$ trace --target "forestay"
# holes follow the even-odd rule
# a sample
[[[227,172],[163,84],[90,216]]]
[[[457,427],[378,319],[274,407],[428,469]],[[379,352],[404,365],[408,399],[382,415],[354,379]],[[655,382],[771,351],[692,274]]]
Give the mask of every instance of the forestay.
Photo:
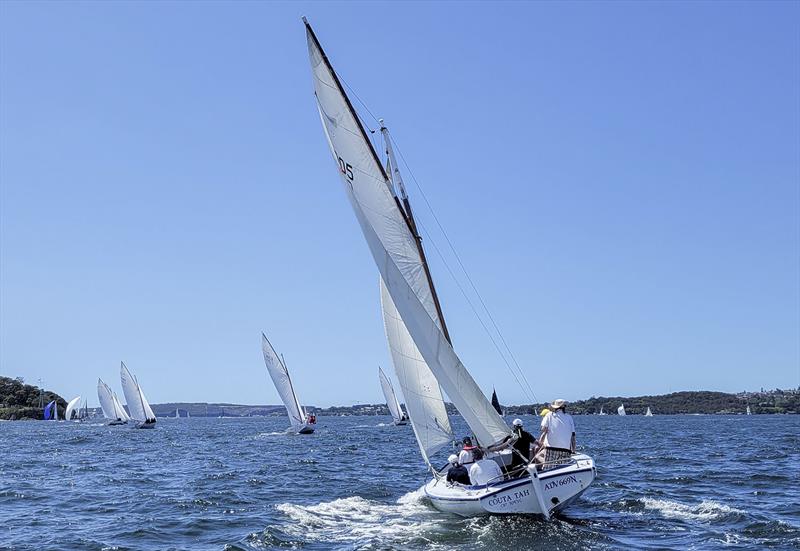
[[[308,24],[306,23],[308,46],[317,102],[323,127],[347,194],[383,280],[408,331],[425,361],[443,389],[459,411],[480,443],[487,446],[510,434],[509,428],[493,408],[463,365],[444,335],[433,295],[415,238],[394,194],[384,170],[340,84]]]
[[[402,421],[404,415],[399,401],[391,383],[381,368],[379,366],[379,378],[384,396],[391,415],[395,423]]]
[[[270,376],[287,410],[291,425],[293,429],[297,430],[305,425],[306,415],[296,396],[288,371],[282,360],[277,353],[266,336],[262,332],[262,347],[265,363]]]
[[[439,384],[424,360],[407,330],[385,286],[381,280],[381,300],[386,336],[396,373],[405,401],[408,414],[424,459],[429,463],[429,456],[450,443],[453,439],[452,431]]]

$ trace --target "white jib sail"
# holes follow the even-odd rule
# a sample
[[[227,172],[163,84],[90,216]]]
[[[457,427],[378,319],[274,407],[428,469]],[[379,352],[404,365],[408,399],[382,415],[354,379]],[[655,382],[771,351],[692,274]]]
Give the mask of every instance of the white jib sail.
[[[305,425],[306,417],[305,413],[296,395],[287,369],[283,362],[263,332],[262,335],[262,349],[266,366],[269,374],[287,410],[291,425],[294,430],[298,430]]]
[[[396,423],[401,421],[404,415],[399,401],[397,398],[391,383],[381,368],[379,366],[379,379],[384,396],[389,410],[394,422]]]
[[[132,419],[128,413],[124,408],[116,393],[112,392],[112,398],[114,406],[114,410],[116,414],[114,418],[117,418],[125,421],[129,421]]]
[[[492,406],[444,337],[427,277],[415,239],[391,189],[383,169],[332,70],[328,65],[310,27],[306,24],[309,53],[318,107],[324,130],[350,201],[382,278],[407,329],[422,356],[443,389],[459,411],[480,443],[484,445],[495,443],[511,433],[508,426]]]
[[[114,409],[114,405],[110,389],[105,384],[101,379],[98,379],[97,388],[98,397],[104,417],[110,419],[116,419],[117,417]]]
[[[71,420],[71,416],[74,409],[78,404],[82,396],[77,396],[70,401],[67,405],[65,412],[65,420]]]
[[[381,300],[386,336],[396,373],[405,401],[410,420],[424,458],[427,463],[429,456],[450,443],[453,439],[452,431],[439,384],[419,352],[394,305],[387,289],[381,280]]]
[[[150,406],[136,378],[130,372],[123,362],[121,362],[120,374],[123,391],[130,414],[130,418],[137,421],[142,421],[155,419],[155,415]]]
[[[624,404],[622,404],[622,405],[618,407],[618,415],[622,415],[622,416],[626,415]]]

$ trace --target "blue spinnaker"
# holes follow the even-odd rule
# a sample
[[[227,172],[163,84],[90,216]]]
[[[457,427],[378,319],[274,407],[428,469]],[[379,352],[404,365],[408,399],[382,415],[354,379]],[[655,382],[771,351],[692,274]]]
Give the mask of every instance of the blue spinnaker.
[[[47,404],[44,410],[44,420],[50,420],[52,416],[52,408],[55,403],[55,401],[51,401],[51,402]]]

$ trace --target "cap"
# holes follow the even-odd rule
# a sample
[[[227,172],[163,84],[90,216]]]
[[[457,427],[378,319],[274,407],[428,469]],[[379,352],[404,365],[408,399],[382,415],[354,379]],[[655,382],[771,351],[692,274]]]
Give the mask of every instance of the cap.
[[[517,426],[522,427],[523,425],[523,423],[521,419],[518,418],[513,420],[513,426]]]

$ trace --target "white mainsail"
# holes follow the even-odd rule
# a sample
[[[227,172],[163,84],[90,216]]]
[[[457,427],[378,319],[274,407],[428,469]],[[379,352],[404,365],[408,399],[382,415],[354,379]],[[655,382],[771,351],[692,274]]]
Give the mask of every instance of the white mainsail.
[[[318,107],[323,127],[346,191],[374,259],[396,308],[415,344],[433,374],[461,414],[480,443],[489,446],[510,434],[510,430],[502,418],[494,409],[456,354],[446,337],[421,252],[407,216],[362,126],[310,27],[306,21],[308,47]]]
[[[379,379],[387,405],[394,422],[397,423],[401,421],[405,417],[399,401],[396,396],[393,386],[381,368],[379,366]]]
[[[149,404],[136,378],[130,372],[123,362],[121,362],[120,374],[123,390],[131,419],[142,422],[155,420],[156,417]]]
[[[440,449],[448,445],[453,439],[452,431],[439,384],[419,352],[394,305],[387,289],[381,280],[381,300],[386,336],[396,373],[405,401],[408,414],[424,459],[429,462],[428,457]]]
[[[262,334],[262,349],[266,366],[270,376],[287,410],[291,425],[294,430],[298,430],[305,425],[306,419],[306,414],[299,401],[293,388],[292,382],[287,369],[284,363],[277,353],[263,332]]]
[[[126,421],[131,419],[119,401],[115,393],[111,390],[109,386],[99,379],[97,388],[98,392],[98,396],[104,416],[109,419],[118,419]]]
[[[620,405],[617,410],[619,416],[625,416],[626,414],[624,406],[624,404]]]
[[[71,400],[67,405],[65,412],[65,420],[71,420],[71,416],[73,411],[75,407],[80,402],[81,396],[79,395]]]
[[[645,416],[653,416],[652,412],[649,406],[648,406],[646,411]]]

